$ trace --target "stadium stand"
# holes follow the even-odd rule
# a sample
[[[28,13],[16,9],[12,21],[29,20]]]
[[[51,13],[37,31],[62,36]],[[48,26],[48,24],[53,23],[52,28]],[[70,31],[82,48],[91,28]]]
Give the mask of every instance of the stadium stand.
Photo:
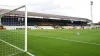
[[[69,16],[55,15],[51,14],[47,14],[32,12],[28,12],[28,22],[27,20],[28,24],[27,22],[28,28],[29,29],[77,29],[84,28],[84,29],[88,28],[89,26],[88,23],[92,21],[86,18],[73,17]],[[24,28],[19,26],[23,26],[25,21],[24,22],[24,18],[23,15],[24,17],[24,12],[22,11],[16,11],[13,16],[11,15],[6,15],[1,18],[1,23],[5,28],[9,29],[13,29]],[[5,9],[1,10],[1,11],[5,11],[3,10]],[[87,26],[88,26],[88,27],[84,27]]]
[[[46,29],[55,29],[51,26],[40,26],[41,28]]]

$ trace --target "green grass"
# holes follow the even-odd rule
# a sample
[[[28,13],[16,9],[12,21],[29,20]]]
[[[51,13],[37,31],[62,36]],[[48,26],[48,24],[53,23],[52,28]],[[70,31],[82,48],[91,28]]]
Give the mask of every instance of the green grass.
[[[20,54],[21,56],[23,52],[21,51],[20,51],[14,47],[11,46],[10,44],[11,44],[19,48],[24,49],[24,31],[22,30],[0,30],[0,56],[13,56],[11,55],[18,56]],[[18,55],[14,55],[14,54],[16,54]],[[2,40],[3,40],[3,41],[2,42]],[[6,42],[8,43],[5,43]]]
[[[61,30],[57,29],[59,30],[28,30],[28,51],[36,56],[100,56],[100,45],[90,44],[88,44],[91,43],[95,43],[100,44],[100,29],[95,29],[89,30],[91,29],[81,30],[67,30],[65,29]],[[20,36],[24,35],[22,33],[23,31],[16,30],[19,32],[17,34]],[[24,53],[21,53],[23,54],[17,55],[18,56],[29,56]],[[2,32],[0,30],[0,34],[4,34],[5,33],[1,33],[5,31],[2,31]],[[10,36],[15,35],[13,34],[9,36],[9,34],[7,35],[13,39],[13,38]],[[11,32],[13,33],[15,31],[8,31],[8,32],[12,33]],[[78,37],[77,32],[81,33],[80,34]],[[83,41],[81,42],[74,42],[76,41]],[[90,42],[89,43],[82,43],[83,42]],[[67,40],[61,40],[63,39],[69,39]],[[74,41],[69,41],[71,40],[76,40]],[[18,46],[21,48],[20,45],[17,45]],[[18,38],[16,39],[20,39],[22,38]],[[59,38],[61,39],[56,39]],[[17,35],[16,37],[18,37]],[[13,44],[12,42],[9,43],[12,43]],[[15,44],[13,45],[15,45],[17,44]]]
[[[91,44],[83,43],[74,42],[65,40],[55,39],[56,38],[67,39],[72,40],[87,42],[100,44],[100,29],[95,29],[91,30],[89,29],[87,30],[29,30],[28,33],[28,45],[29,51],[37,56],[100,56],[100,45]],[[78,36],[76,35],[78,31],[79,33],[80,31],[80,36]],[[51,37],[55,37],[55,38],[51,38]]]

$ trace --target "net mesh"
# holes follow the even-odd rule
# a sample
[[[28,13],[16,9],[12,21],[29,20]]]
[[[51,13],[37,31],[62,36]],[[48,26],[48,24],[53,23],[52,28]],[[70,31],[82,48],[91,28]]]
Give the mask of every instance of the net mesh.
[[[24,8],[19,8],[15,10],[13,10],[15,7],[13,9],[9,9],[5,8],[4,9],[0,9],[0,56],[24,56],[25,55],[23,51],[25,48],[25,29],[24,31],[25,27],[25,8],[23,7]]]

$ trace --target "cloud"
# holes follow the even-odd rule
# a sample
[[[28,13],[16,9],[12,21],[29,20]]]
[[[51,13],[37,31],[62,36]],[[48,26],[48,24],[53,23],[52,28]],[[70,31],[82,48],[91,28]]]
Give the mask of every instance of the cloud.
[[[90,2],[91,0],[2,0],[2,2],[0,2],[0,5],[9,5],[18,6],[22,5],[27,4],[28,8],[27,7],[28,11],[37,12],[45,13],[52,14],[64,15],[68,16],[81,17],[91,19],[90,12]],[[99,15],[100,11],[99,12],[100,9],[99,4],[100,6],[99,2],[100,2],[99,0],[93,0],[94,1],[93,8],[93,13],[94,17],[92,18],[94,18],[94,22],[96,22],[100,21],[100,20],[99,17],[100,19]]]

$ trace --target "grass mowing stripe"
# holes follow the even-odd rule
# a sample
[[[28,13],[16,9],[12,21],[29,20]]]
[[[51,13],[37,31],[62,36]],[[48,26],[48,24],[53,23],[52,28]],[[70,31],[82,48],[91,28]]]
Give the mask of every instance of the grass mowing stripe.
[[[80,41],[72,40],[59,38],[46,36],[34,35],[35,36],[43,37],[56,39],[61,40],[65,40],[73,42],[84,43],[96,45],[100,45],[100,44],[88,42]],[[31,34],[30,34],[28,35],[33,35]]]

